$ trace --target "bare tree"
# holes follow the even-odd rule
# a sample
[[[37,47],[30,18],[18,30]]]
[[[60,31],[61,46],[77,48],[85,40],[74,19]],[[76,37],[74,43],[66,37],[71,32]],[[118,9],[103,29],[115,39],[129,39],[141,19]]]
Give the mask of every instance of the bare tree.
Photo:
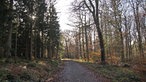
[[[140,17],[139,9],[140,3],[144,2],[142,1],[137,1],[131,0],[130,3],[133,10],[135,22],[135,26],[137,31],[138,39],[138,45],[139,53],[142,59],[144,58],[144,55],[142,43],[142,35],[141,30]]]
[[[100,52],[101,52],[101,63],[105,64],[105,47],[104,47],[104,40],[103,40],[103,35],[102,35],[101,28],[100,28],[100,24],[99,24],[99,16],[98,15],[99,14],[99,10],[98,10],[99,9],[98,6],[99,6],[99,0],[94,0],[93,2],[92,0],[88,0],[89,4],[87,2],[86,0],[84,0],[84,2],[86,6],[92,15],[94,20],[94,22],[96,26],[97,32],[98,33],[98,38],[99,38]],[[90,5],[89,5],[90,4]]]

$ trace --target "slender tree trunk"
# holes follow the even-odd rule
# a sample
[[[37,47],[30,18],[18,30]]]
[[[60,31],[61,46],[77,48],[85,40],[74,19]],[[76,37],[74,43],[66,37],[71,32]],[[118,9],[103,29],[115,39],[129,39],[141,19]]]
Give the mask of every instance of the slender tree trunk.
[[[87,26],[85,26],[85,34],[86,46],[86,54],[87,60],[89,63],[89,54],[88,41],[87,30]]]
[[[82,55],[82,50],[81,37],[81,29],[79,27],[79,46],[80,54],[81,60],[83,58]]]
[[[50,40],[49,42],[49,46],[48,53],[49,51],[48,58],[51,59],[52,57],[52,52],[53,54],[52,50],[52,46]]]
[[[33,20],[31,23],[30,29],[31,27],[30,32],[30,51],[29,58],[31,61],[33,54],[33,31],[32,33],[33,26]]]
[[[18,38],[16,37],[18,37],[17,30],[18,27],[16,27],[16,31],[15,38],[15,60],[17,56],[17,42]]]
[[[84,36],[84,27],[82,27],[82,47],[83,51],[82,49],[83,53],[83,55],[85,62],[86,60],[85,50],[85,46],[84,43],[85,45]],[[82,24],[82,26],[83,26],[83,25]]]
[[[8,56],[8,59],[11,55],[11,50],[12,46],[11,48],[12,44],[12,26],[11,25],[13,24],[10,24],[9,34],[8,35],[8,39],[6,43],[6,49],[4,50],[6,50],[5,54],[7,58]]]
[[[26,34],[27,38],[26,36],[26,41],[25,45],[26,43],[25,48],[25,58],[29,60],[30,60],[30,54],[31,56],[30,51],[30,39],[29,34]]]
[[[94,51],[93,50],[92,39],[92,35],[90,30],[89,38],[90,42],[89,49],[90,47],[90,52]]]
[[[41,41],[42,39],[41,44],[41,58],[45,57],[44,56],[44,32],[42,30],[42,36]]]
[[[143,50],[142,43],[141,30],[139,18],[139,11],[138,4],[136,4],[136,11],[134,8],[134,13],[135,17],[136,27],[138,35],[138,42],[139,52],[142,59],[144,59],[144,55]]]
[[[124,54],[124,45],[123,40],[123,36],[121,28],[119,30],[120,35],[120,39],[121,49],[121,53],[120,51],[121,55],[121,61],[124,62],[124,57],[125,59]]]
[[[75,55],[78,60],[79,58],[79,53],[80,55],[79,50],[79,43],[78,34],[76,32],[75,37],[75,42],[76,44],[75,51],[76,49],[75,53],[76,51]]]
[[[11,52],[12,48],[11,50],[12,42],[12,34],[13,28],[12,24],[13,16],[13,0],[10,0],[10,7],[9,11],[10,9],[9,14],[9,21],[8,19],[9,28],[8,33],[9,31],[8,36],[8,38],[6,44],[6,49],[5,47],[6,52],[5,53],[6,57],[10,57],[11,56]]]
[[[65,40],[66,46],[66,55],[69,59],[69,54],[68,43],[67,42],[69,41]]]
[[[96,41],[95,43],[96,39],[96,31],[94,29],[94,52],[96,52]]]

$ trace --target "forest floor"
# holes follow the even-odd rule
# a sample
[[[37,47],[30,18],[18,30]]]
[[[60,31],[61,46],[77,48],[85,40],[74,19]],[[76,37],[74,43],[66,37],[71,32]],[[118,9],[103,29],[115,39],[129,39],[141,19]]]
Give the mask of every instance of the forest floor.
[[[79,61],[69,60],[62,60],[64,61],[56,60],[58,61],[54,60],[43,59],[28,61],[30,60],[17,59],[15,60],[12,58],[8,59],[0,59],[0,82],[146,82],[146,81],[141,81],[141,78],[145,78],[145,76],[142,77],[141,74],[139,74],[134,71],[129,67],[125,67],[110,65],[103,65],[95,63]],[[140,68],[139,66],[138,68]]]
[[[56,82],[55,80],[57,75],[56,75],[59,70],[62,63],[60,62],[62,61],[51,60],[45,59],[33,60],[29,61],[31,60],[18,59],[14,59],[12,58],[8,59],[2,58],[4,59],[0,59],[0,82]]]

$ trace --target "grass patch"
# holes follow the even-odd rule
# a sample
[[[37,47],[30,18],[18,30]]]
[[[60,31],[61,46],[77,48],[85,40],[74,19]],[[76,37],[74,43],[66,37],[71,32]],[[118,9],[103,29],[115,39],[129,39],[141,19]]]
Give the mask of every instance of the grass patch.
[[[96,65],[98,64],[83,62],[85,63],[80,63],[86,66],[90,69],[99,74],[102,75],[102,76],[112,80],[112,82],[141,82],[139,75],[135,73],[131,70],[127,68],[115,66],[109,65]]]

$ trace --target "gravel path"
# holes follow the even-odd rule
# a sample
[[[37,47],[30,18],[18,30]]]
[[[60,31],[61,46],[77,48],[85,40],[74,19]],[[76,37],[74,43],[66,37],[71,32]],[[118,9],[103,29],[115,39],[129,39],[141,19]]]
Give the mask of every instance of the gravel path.
[[[61,82],[110,82],[106,80],[106,81],[105,80],[105,79],[101,77],[96,75],[95,77],[94,73],[90,71],[84,67],[77,63],[72,61],[65,61],[65,65],[64,68],[59,77],[60,77],[59,82]]]

